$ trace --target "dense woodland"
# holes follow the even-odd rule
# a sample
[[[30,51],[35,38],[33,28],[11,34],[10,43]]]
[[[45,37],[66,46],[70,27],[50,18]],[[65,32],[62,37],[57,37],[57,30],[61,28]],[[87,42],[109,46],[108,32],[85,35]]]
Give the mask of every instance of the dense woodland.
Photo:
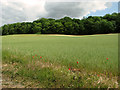
[[[18,23],[8,24],[1,27],[2,29],[1,28],[2,32],[2,35],[20,34],[61,34],[78,35],[82,35],[87,34],[85,35],[94,34],[100,34],[115,33],[119,33],[120,31],[120,13],[114,13],[112,14],[106,14],[106,15],[102,17],[103,16],[90,16],[86,18],[80,19],[82,20],[78,19],[73,18],[73,19],[69,17],[65,17],[60,19],[45,18],[41,18],[32,22],[26,22]]]

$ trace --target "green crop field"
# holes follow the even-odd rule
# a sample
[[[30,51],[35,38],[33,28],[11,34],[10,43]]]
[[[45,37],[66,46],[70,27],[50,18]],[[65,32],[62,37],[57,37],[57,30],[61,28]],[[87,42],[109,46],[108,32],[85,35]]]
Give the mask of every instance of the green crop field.
[[[14,35],[2,36],[2,53],[3,71],[2,73],[6,75],[11,78],[11,77],[16,80],[21,81],[20,83],[23,83],[20,78],[24,79],[24,82],[28,82],[28,81],[32,80],[33,84],[25,84],[29,86],[25,86],[28,87],[49,87],[47,88],[54,87],[90,87],[117,87],[116,80],[118,69],[118,34],[107,34],[103,35],[87,35],[83,36],[57,35]],[[77,69],[74,72],[73,69]]]

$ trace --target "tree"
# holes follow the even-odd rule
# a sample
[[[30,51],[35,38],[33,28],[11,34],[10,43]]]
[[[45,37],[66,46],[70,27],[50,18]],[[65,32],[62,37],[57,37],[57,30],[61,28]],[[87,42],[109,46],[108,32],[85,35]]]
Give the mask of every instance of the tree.
[[[56,28],[55,33],[58,34],[56,33],[60,34],[64,34],[64,25],[60,22],[55,22],[55,26]]]
[[[50,22],[48,20],[46,23],[45,21],[43,25],[42,23],[42,29],[41,33],[44,34],[49,34],[49,29],[50,31],[49,27],[50,29]]]
[[[2,35],[9,35],[9,29],[8,25],[4,25],[3,27],[2,25]]]
[[[32,33],[39,33],[37,32],[41,33],[42,29],[42,25],[43,24],[34,22],[33,24]]]
[[[85,34],[85,29],[83,21],[82,20],[78,23],[79,27],[79,31],[78,34],[81,35]]]
[[[111,15],[109,14],[105,14],[107,15],[103,16],[103,19],[107,19],[109,21],[116,21],[117,19],[118,13],[112,13]]]
[[[115,22],[111,21],[109,21],[102,19],[104,20],[99,21],[95,23],[95,27],[94,27],[97,32],[95,33],[101,33],[102,34],[109,33],[113,33],[114,32],[116,27],[115,26]]]
[[[69,17],[66,17],[59,19],[56,20],[51,18],[41,18],[32,22],[28,22],[16,23],[4,25],[0,28],[2,28],[2,33],[3,35],[16,34],[32,34],[36,33],[49,34],[71,34],[75,35],[88,34],[92,34],[109,33],[116,33],[120,32],[120,13],[114,13],[110,14],[106,14],[106,15],[102,17],[103,16],[91,16],[81,19],[83,20],[73,18],[73,19]]]
[[[116,28],[115,33],[120,33],[120,14],[119,12],[117,16],[116,19],[117,17],[116,24]]]
[[[84,32],[86,34],[95,34],[96,33],[94,29],[94,24],[95,26],[94,19],[92,18],[88,18],[90,19],[86,19],[83,21],[85,29]]]
[[[69,21],[70,22],[66,22],[64,23],[65,29],[65,34],[73,34],[74,32],[74,30],[73,23]]]

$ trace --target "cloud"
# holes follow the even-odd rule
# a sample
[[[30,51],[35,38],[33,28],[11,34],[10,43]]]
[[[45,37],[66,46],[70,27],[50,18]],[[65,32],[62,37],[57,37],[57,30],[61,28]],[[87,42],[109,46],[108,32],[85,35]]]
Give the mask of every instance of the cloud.
[[[2,18],[2,24],[6,24],[10,23],[19,22],[27,20],[25,17],[25,14],[23,10],[22,6],[25,6],[21,3],[14,2],[10,2],[8,3],[7,1],[6,3],[2,3],[2,10],[1,14]]]
[[[107,8],[107,6],[106,2],[99,2],[93,1],[95,2],[46,2],[45,7],[45,8],[47,11],[47,16],[50,17],[56,18],[60,18],[66,15],[67,16],[78,18],[83,18],[81,17],[85,16],[91,12],[96,12],[96,10],[103,10]]]
[[[2,8],[2,14],[0,11],[0,13],[2,16],[2,24],[6,24],[10,23],[26,21],[32,21],[39,18],[43,17],[48,18],[46,17],[59,18],[66,16],[69,16],[73,18],[73,17],[76,18],[82,18],[82,17],[87,15],[91,13],[89,12],[96,12],[98,10],[103,10],[109,7],[111,7],[111,3],[106,3],[108,2],[102,1],[102,2],[94,0],[95,1],[87,2],[60,2],[60,0],[56,0],[59,2],[53,2],[42,0],[3,0],[2,2],[1,0]]]
[[[12,0],[6,1],[8,0],[2,2],[1,1],[2,7],[0,7],[1,8],[2,8],[2,12],[0,12],[0,16],[2,17],[2,25],[5,24],[13,23],[17,22],[28,21],[32,21],[40,17],[40,16],[44,17],[45,13],[45,11],[43,7],[44,4],[45,3],[41,1],[40,3],[38,0],[38,3],[33,2],[34,3],[30,2],[28,4],[27,0],[21,1],[23,0],[19,1],[21,0],[14,1]],[[30,0],[32,1],[34,0]],[[37,2],[37,0],[35,1]]]

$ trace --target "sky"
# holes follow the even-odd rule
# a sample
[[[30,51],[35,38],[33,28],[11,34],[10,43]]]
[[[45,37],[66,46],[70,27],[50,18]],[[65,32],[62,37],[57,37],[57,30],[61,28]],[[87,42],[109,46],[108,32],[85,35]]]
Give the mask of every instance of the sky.
[[[103,10],[97,10],[96,12],[92,12],[86,16],[104,16],[106,14],[111,14],[115,12],[118,12],[118,2],[111,2],[111,7],[107,8]]]
[[[114,12],[118,12],[118,1],[116,0],[83,0],[76,0],[76,3],[75,0],[1,0],[0,3],[0,26],[5,24],[9,24],[11,23],[33,21],[40,18],[44,17],[45,18],[53,18],[57,19],[61,18],[65,16],[68,16],[72,18],[77,18],[82,19],[83,17],[92,16],[102,16],[109,13],[110,14]]]

